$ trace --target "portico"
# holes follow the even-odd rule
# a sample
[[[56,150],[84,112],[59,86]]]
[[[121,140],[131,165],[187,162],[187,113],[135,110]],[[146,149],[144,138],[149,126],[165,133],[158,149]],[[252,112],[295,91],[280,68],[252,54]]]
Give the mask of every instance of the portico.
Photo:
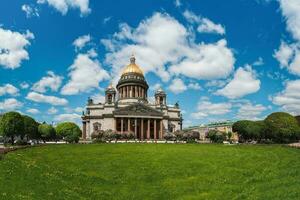
[[[122,134],[130,132],[133,132],[135,137],[142,140],[147,139],[147,140],[152,139],[156,140],[157,139],[163,139],[163,123],[162,118],[156,117],[157,118],[154,117],[150,118],[146,116],[115,116],[115,129],[118,133]]]

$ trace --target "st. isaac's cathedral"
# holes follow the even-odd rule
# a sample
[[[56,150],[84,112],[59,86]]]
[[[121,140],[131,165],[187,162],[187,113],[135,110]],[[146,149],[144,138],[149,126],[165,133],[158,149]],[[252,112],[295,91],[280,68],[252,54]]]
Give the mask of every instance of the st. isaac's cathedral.
[[[115,89],[111,83],[105,91],[105,102],[96,103],[91,99],[89,97],[85,112],[82,117],[83,128],[82,139],[91,139],[91,135],[95,131],[112,129],[121,134],[128,132],[133,132],[136,138],[141,140],[154,139],[163,139],[165,131],[174,132],[182,129],[182,117],[178,102],[173,106],[167,105],[167,95],[162,89],[158,89],[155,93],[155,103],[149,103],[147,92],[149,87],[141,69],[135,62],[135,58],[133,55],[130,59],[130,64],[125,67]]]

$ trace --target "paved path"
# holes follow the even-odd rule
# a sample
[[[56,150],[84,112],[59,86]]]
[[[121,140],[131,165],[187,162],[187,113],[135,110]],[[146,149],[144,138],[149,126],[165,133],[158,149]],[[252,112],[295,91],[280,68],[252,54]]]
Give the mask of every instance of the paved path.
[[[288,145],[292,147],[300,148],[300,141],[299,143],[294,143]]]

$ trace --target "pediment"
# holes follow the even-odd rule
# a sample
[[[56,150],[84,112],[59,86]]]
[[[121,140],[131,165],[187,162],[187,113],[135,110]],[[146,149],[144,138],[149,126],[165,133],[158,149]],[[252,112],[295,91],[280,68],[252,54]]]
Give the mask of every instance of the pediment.
[[[113,113],[115,114],[113,115],[133,115],[154,116],[163,116],[163,114],[162,112],[148,106],[144,104],[140,103],[136,103],[125,107],[116,109]]]

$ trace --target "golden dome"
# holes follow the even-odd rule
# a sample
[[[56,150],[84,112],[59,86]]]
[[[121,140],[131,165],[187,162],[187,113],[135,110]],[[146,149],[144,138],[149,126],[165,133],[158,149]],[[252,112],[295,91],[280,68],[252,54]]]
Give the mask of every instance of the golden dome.
[[[143,75],[143,72],[139,66],[135,64],[135,58],[133,55],[130,59],[130,64],[126,66],[122,73],[122,75],[129,73],[136,73],[142,75]]]

